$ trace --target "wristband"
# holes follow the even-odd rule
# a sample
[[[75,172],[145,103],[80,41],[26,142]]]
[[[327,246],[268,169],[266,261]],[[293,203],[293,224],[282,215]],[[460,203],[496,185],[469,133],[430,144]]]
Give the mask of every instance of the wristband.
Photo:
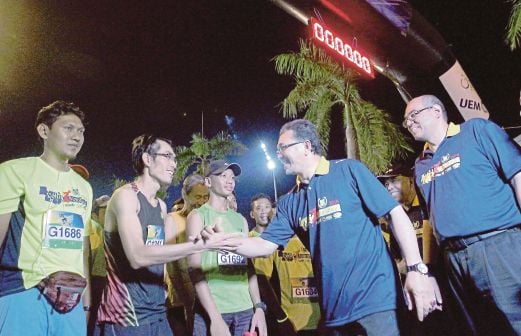
[[[83,309],[85,312],[89,312],[91,309],[91,307],[89,306],[84,306]]]
[[[278,318],[277,321],[278,323],[282,323],[288,320],[288,316],[286,314],[285,318],[279,320]]]
[[[256,309],[260,309],[264,311],[262,312],[266,312],[267,310],[267,305],[263,302],[261,301],[259,302],[255,304],[254,303],[254,308]]]

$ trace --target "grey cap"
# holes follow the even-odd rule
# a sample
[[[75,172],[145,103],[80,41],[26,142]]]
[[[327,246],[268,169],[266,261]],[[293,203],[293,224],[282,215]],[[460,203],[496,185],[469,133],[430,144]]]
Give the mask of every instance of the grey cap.
[[[207,176],[220,174],[226,170],[231,169],[235,175],[235,176],[239,176],[241,173],[241,167],[236,163],[229,163],[224,160],[214,160],[216,161],[211,161],[208,167],[208,173],[205,175]]]

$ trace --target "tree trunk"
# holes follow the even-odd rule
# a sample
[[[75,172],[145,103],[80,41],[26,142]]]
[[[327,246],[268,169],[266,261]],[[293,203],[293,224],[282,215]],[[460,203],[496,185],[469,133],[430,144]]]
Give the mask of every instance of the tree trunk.
[[[346,149],[347,158],[359,160],[358,145],[356,139],[356,134],[353,128],[353,123],[351,119],[351,114],[347,106],[344,107],[344,120],[346,128],[345,127]]]

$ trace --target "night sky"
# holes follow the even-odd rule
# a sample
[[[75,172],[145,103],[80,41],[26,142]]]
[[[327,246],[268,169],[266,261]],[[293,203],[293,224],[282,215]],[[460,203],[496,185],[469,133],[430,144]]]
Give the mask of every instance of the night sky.
[[[204,112],[204,135],[211,137],[221,130],[229,130],[250,148],[249,153],[236,159],[244,168],[237,189],[241,211],[247,214],[249,198],[256,192],[273,193],[271,173],[267,170],[259,142],[264,139],[273,155],[279,126],[284,122],[277,106],[292,88],[292,79],[275,74],[272,58],[279,53],[297,50],[299,37],[306,37],[308,28],[268,1],[235,0],[173,1],[37,1],[1,0],[0,8],[0,161],[30,155],[39,155],[41,151],[33,125],[38,109],[57,99],[74,100],[87,114],[88,121],[85,145],[76,161],[89,167],[96,196],[110,192],[112,176],[129,179],[133,176],[130,164],[130,142],[136,136],[146,131],[171,138],[176,145],[188,145],[192,133],[201,131],[201,116]],[[495,121],[504,126],[520,125],[521,53],[509,51],[503,40],[510,4],[505,1],[435,1],[417,0],[410,3],[436,27],[454,52]],[[378,74],[375,80],[359,82],[363,96],[392,114],[399,122],[405,105],[389,81]],[[342,130],[334,130],[330,152],[331,157],[341,157],[343,153]],[[280,167],[276,171],[279,193],[288,189],[294,178],[284,176]],[[178,188],[171,188],[170,199],[179,196]],[[234,120],[229,126],[225,122],[225,114]],[[510,133],[517,136],[521,129]]]

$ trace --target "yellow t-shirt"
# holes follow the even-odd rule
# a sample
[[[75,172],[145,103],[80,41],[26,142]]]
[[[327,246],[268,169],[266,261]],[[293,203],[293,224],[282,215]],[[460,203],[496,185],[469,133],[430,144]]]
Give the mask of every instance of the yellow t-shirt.
[[[83,254],[84,238],[89,235],[90,219],[92,203],[92,189],[88,182],[71,169],[66,172],[58,171],[38,157],[30,157],[3,162],[0,166],[0,214],[12,213],[10,222],[0,263],[2,267],[0,276],[3,280],[0,286],[0,296],[21,291],[32,287],[48,275],[57,271],[67,271],[84,275]]]
[[[176,307],[183,306],[189,309],[193,307],[195,299],[195,290],[191,281],[188,270],[188,263],[187,258],[183,258],[166,264],[166,280],[168,297],[167,298],[167,307]],[[179,211],[168,214],[173,217],[176,225],[176,243],[183,243],[187,241],[186,230],[186,217],[182,216],[180,211]]]
[[[271,278],[275,265],[279,277],[281,292],[281,306],[294,326],[297,331],[302,330],[312,330],[317,328],[320,317],[320,312],[318,292],[313,274],[310,254],[297,236],[293,236],[289,241],[285,249],[276,251],[271,256],[264,258],[253,258],[256,273]],[[253,229],[249,234],[252,238],[261,235]]]

